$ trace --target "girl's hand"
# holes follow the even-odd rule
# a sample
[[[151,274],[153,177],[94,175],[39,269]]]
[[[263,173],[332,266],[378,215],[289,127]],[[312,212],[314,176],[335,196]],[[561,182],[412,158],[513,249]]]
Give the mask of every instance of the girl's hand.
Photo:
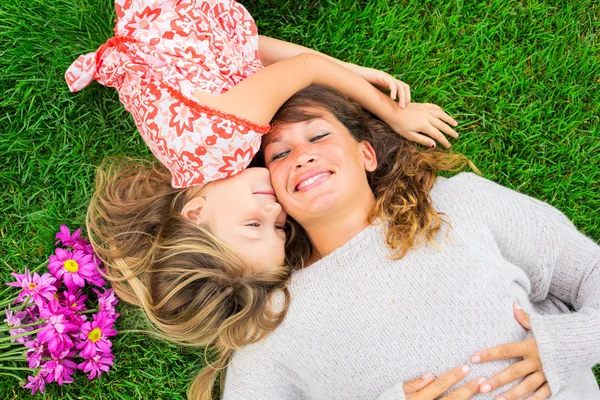
[[[386,116],[386,118],[382,118],[391,128],[405,138],[432,148],[436,146],[434,139],[441,143],[445,148],[451,148],[450,144],[444,135],[445,134],[455,138],[459,136],[451,126],[456,126],[458,123],[438,106],[433,104],[423,103],[409,103],[404,110],[393,111]],[[419,133],[427,134],[428,137]]]
[[[498,400],[508,400],[519,399],[531,393],[536,392],[527,399],[541,400],[549,398],[551,394],[546,377],[543,371],[536,340],[533,336],[523,341],[502,345],[487,349],[472,355],[472,362],[477,363],[510,358],[522,357],[523,360],[515,363],[508,368],[482,383],[480,391],[486,393],[524,377],[526,378],[511,389],[496,398]],[[518,303],[514,303],[513,309],[516,319],[525,329],[530,330],[531,326],[529,316]]]
[[[353,66],[352,70],[368,82],[382,90],[390,90],[390,99],[394,100],[398,99],[399,106],[404,109],[411,100],[410,87],[405,83],[382,71],[372,68],[357,66]]]
[[[404,393],[407,400],[432,400],[436,399],[443,393],[455,384],[465,378],[469,371],[469,367],[465,365],[454,369],[436,379],[433,375],[427,375],[421,378],[405,383],[403,386]],[[445,396],[440,400],[460,400],[471,399],[475,394],[479,393],[480,385],[485,379],[480,378],[471,381]]]

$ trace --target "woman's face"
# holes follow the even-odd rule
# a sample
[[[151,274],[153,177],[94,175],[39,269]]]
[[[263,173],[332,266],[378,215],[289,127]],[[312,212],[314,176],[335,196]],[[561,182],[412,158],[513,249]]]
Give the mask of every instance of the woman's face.
[[[264,168],[249,168],[241,173],[229,178],[209,183],[201,191],[199,195],[188,201],[184,207],[182,214],[188,218],[199,223],[206,223],[215,235],[233,248],[249,258],[254,272],[274,266],[280,266],[284,264],[286,235],[283,229],[286,219],[286,215],[276,198],[270,179],[269,171]]]
[[[356,196],[364,191],[370,191],[365,171],[373,171],[376,166],[376,159],[372,146],[367,142],[357,142],[343,125],[329,112],[319,110],[321,117],[303,122],[286,124],[278,127],[264,138],[263,145],[266,166],[270,170],[273,187],[278,200],[287,212],[302,225],[309,223],[339,210],[351,210],[356,206],[361,206],[356,202],[364,200],[365,196]]]

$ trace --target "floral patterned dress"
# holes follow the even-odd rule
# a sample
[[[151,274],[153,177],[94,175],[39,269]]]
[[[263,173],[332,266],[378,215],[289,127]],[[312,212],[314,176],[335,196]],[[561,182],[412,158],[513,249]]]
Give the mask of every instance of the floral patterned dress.
[[[260,147],[261,136],[269,130],[269,126],[257,124],[239,117],[203,105],[192,94],[199,90],[215,95],[223,93],[262,67],[258,55],[258,35],[254,20],[244,7],[232,0],[116,0],[117,17],[114,37],[110,39],[95,52],[80,56],[67,70],[65,78],[71,91],[80,91],[93,80],[118,90],[121,102],[132,115],[139,131],[152,152],[172,172],[172,187],[181,188],[202,184],[234,175],[246,168]]]

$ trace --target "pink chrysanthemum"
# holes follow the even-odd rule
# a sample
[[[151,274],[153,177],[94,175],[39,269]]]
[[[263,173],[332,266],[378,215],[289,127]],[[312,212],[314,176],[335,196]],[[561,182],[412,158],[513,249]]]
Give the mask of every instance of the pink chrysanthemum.
[[[79,288],[84,286],[86,281],[97,286],[105,285],[104,279],[100,276],[100,272],[98,268],[98,263],[94,262],[93,258],[91,254],[86,254],[80,250],[73,252],[67,251],[60,248],[56,248],[56,255],[51,256],[48,267],[53,275],[58,279],[62,278],[65,285],[70,291],[75,291]]]
[[[19,326],[24,324],[24,319],[28,317],[28,313],[24,311],[14,313],[10,310],[7,309],[5,312],[7,318],[4,320],[7,324],[10,329],[9,334],[12,337],[17,336],[24,333],[29,332],[34,329],[32,327],[20,328]],[[27,335],[22,337],[16,338],[11,339],[11,342],[17,342],[23,344],[30,339]]]
[[[98,298],[98,306],[99,312],[114,320],[120,315],[116,313],[115,307],[118,301],[113,290],[111,289],[107,289],[102,293],[96,289],[92,290],[97,294]]]
[[[39,341],[38,339],[34,339],[34,340],[26,342],[25,345],[28,348],[26,352],[26,356],[28,363],[29,368],[36,368],[40,366],[44,352],[45,348],[44,344]]]
[[[74,345],[68,333],[78,330],[78,326],[70,322],[65,315],[59,312],[56,300],[52,301],[54,302],[49,303],[49,307],[45,308],[40,311],[40,316],[47,319],[46,324],[38,333],[37,336],[40,342],[45,343],[51,354],[59,354],[66,350],[71,349]]]
[[[84,373],[88,373],[88,377],[90,380],[94,379],[98,377],[104,372],[108,372],[110,368],[113,364],[114,356],[111,354],[98,353],[93,357],[83,362],[78,365],[78,369],[82,370]]]
[[[75,353],[68,350],[65,350],[57,356],[48,361],[42,366],[42,371],[46,372],[46,384],[55,381],[61,386],[65,383],[69,383],[73,382],[73,375],[78,365],[72,359]]]
[[[27,376],[29,382],[22,387],[26,388],[31,389],[33,396],[37,391],[44,392],[46,382],[45,379],[47,374],[40,369],[37,372],[35,376]]]
[[[35,271],[32,276],[26,269],[24,274],[20,274],[14,273],[10,274],[16,279],[16,282],[11,282],[7,283],[8,286],[19,287],[22,289],[19,293],[17,300],[22,303],[26,297],[31,297],[37,306],[41,307],[48,301],[54,298],[54,294],[56,291],[56,286],[54,285],[57,280],[48,273],[46,273],[41,276]]]
[[[60,226],[60,231],[56,235],[56,244],[62,243],[65,246],[74,247],[74,245],[80,243],[82,240],[85,241],[85,239],[81,237],[82,229],[80,228],[71,234],[70,229],[64,224]]]
[[[101,312],[93,316],[93,321],[84,323],[81,328],[79,337],[82,342],[78,345],[78,349],[82,349],[81,356],[88,359],[93,358],[99,352],[106,354],[110,353],[112,344],[108,337],[114,336],[118,333],[113,329],[114,320]]]
[[[86,309],[85,301],[87,300],[87,295],[82,295],[80,291],[74,292],[67,291],[59,294],[59,302],[62,308],[64,313],[70,315]]]

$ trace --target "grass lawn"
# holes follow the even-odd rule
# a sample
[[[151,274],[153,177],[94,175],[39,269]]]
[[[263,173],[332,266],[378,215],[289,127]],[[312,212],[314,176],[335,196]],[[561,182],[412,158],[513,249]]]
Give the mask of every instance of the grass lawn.
[[[600,235],[600,5],[596,0],[561,1],[557,0],[489,1],[440,0],[436,1],[281,1],[244,1],[263,34],[302,44],[339,58],[393,73],[411,85],[414,101],[438,103],[459,120],[460,139],[453,141],[455,150],[469,156],[488,178],[544,200],[563,211],[581,231],[598,241]],[[136,131],[132,120],[119,102],[116,91],[95,83],[78,94],[70,94],[62,76],[67,68],[80,54],[95,50],[113,34],[114,4],[109,0],[2,0],[0,7],[0,143],[0,279],[7,280],[9,273],[42,263],[53,247],[54,235],[62,222],[76,228],[83,225],[86,207],[92,191],[94,167],[107,155],[151,156]],[[179,348],[136,333],[124,333],[114,340],[115,366],[111,373],[92,383],[81,373],[74,383],[61,388],[50,384],[43,399],[183,399],[189,378],[204,363],[203,351]],[[122,330],[144,328],[139,312],[123,305],[117,327]],[[0,377],[0,399],[23,399],[28,392],[18,387],[15,379]]]

